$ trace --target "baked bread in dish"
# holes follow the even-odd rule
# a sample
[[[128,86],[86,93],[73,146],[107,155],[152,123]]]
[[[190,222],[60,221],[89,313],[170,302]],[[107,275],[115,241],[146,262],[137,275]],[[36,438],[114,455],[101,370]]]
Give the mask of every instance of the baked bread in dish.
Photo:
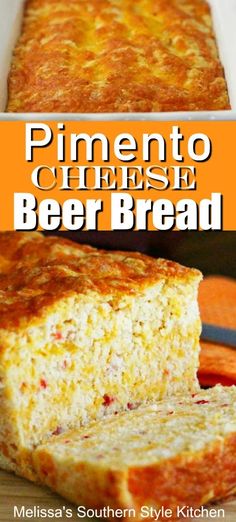
[[[102,422],[93,423],[86,429],[68,432],[52,439],[45,445],[37,448],[34,454],[34,463],[42,482],[48,485],[54,490],[78,505],[97,509],[109,506],[114,509],[134,508],[137,520],[140,516],[142,505],[158,509],[164,508],[173,510],[171,520],[180,518],[178,511],[184,507],[191,507],[195,509],[211,501],[219,499],[236,491],[236,387],[226,388],[218,386],[210,390],[200,392],[195,395],[171,399],[108,418]]]
[[[161,259],[154,259],[139,253],[103,251],[52,236],[45,237],[38,232],[30,233],[0,233],[0,402],[1,406],[0,427],[0,466],[14,471],[29,478],[33,478],[31,455],[32,449],[53,434],[77,426],[83,425],[112,413],[135,408],[140,404],[176,394],[193,393],[199,388],[196,374],[198,366],[200,324],[197,296],[201,274],[196,270],[183,267],[173,262]]]
[[[30,112],[99,113],[197,111],[211,110],[216,111],[230,108],[224,73],[219,57],[209,5],[206,0],[95,0],[27,0],[25,9],[21,36],[15,48],[9,79],[9,89],[8,112]]]

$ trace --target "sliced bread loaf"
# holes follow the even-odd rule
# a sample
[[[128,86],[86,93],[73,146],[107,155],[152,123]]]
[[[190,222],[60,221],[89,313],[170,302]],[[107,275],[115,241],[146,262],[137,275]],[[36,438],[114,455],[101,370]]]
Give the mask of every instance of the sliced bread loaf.
[[[39,233],[1,233],[0,238],[0,400],[1,407],[0,424],[0,466],[14,471],[29,478],[34,478],[31,459],[32,449],[53,434],[103,417],[108,414],[135,407],[140,403],[156,400],[179,393],[190,393],[199,389],[196,374],[198,365],[200,322],[197,300],[198,285],[202,275],[197,270],[185,268],[173,262],[160,259],[154,259],[135,252],[109,252],[82,245],[58,237],[45,237]]]
[[[47,444],[37,448],[34,454],[34,464],[41,481],[63,496],[76,504],[94,508],[101,508],[108,506],[114,509],[134,508],[137,518],[141,516],[142,505],[159,509],[163,507],[171,509],[175,518],[178,510],[184,506],[198,507],[208,502],[225,496],[236,489],[236,387],[226,388],[218,386],[208,391],[203,391],[189,397],[172,399],[107,418],[88,427],[53,437]]]

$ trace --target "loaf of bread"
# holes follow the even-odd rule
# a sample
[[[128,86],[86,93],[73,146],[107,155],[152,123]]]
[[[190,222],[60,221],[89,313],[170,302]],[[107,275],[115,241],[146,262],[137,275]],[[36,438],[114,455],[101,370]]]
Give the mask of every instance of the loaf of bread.
[[[62,238],[44,236],[39,233],[0,233],[0,402],[1,406],[0,425],[0,466],[14,471],[32,479],[31,450],[54,433],[90,422],[121,410],[132,409],[143,403],[179,393],[194,393],[198,388],[196,373],[198,367],[200,323],[197,299],[198,286],[202,275],[196,270],[185,268],[175,263],[161,259],[154,259],[138,253],[102,251],[88,246],[83,246]]]
[[[229,109],[230,106],[224,72],[219,58],[209,5],[206,0],[66,0],[27,0],[24,14],[22,32],[14,52],[9,79],[9,87],[8,112],[32,112],[107,113],[218,110]]]
[[[236,491],[236,387],[226,388],[218,386],[213,389],[181,398],[174,398],[114,416],[92,424],[88,428],[68,432],[59,436],[55,436],[46,444],[36,449],[33,460],[41,481],[66,498],[80,506],[101,509],[108,506],[114,510],[121,509],[124,514],[131,508],[137,519],[141,518],[142,506],[159,510],[163,508],[170,509],[173,515],[171,519],[179,518],[181,508],[187,516],[187,508],[195,509],[209,502],[223,497]]]

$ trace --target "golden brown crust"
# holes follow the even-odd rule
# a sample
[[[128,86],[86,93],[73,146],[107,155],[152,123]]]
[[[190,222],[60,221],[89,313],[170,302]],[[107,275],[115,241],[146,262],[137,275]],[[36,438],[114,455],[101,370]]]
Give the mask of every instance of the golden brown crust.
[[[236,469],[235,462],[236,434],[231,434],[224,439],[216,442],[198,455],[189,455],[189,459],[185,459],[177,457],[171,461],[166,461],[160,465],[137,469],[137,468],[129,470],[128,490],[133,497],[137,506],[140,507],[145,504],[147,498],[154,502],[157,497],[159,505],[166,505],[167,499],[174,513],[177,513],[178,507],[189,506],[196,508],[209,502],[214,500],[218,500],[226,496],[236,488]],[[153,485],[150,491],[150,484]]]
[[[76,504],[100,508],[107,505],[117,508],[134,507],[138,515],[142,506],[152,506],[158,509],[162,506],[176,511],[177,506],[190,506],[195,508],[229,494],[236,486],[236,432],[235,428],[236,410],[235,402],[236,387],[226,388],[218,386],[213,389],[200,391],[196,393],[173,397],[117,415],[110,416],[98,422],[94,422],[83,428],[70,430],[52,437],[33,452],[33,460],[35,468],[41,480],[63,496]]]
[[[193,279],[200,280],[201,276],[199,271],[184,267],[174,262],[161,259],[154,259],[136,252],[119,252],[99,250],[86,245],[77,244],[69,240],[52,236],[45,237],[39,233],[2,232],[0,238],[0,329],[15,329],[20,323],[22,319],[27,320],[40,316],[56,302],[62,298],[77,294],[88,294],[93,292],[114,297],[131,294],[136,295],[144,288],[162,280],[166,282],[169,278],[180,279],[187,283]]]
[[[27,0],[22,36],[15,50],[9,81],[9,101],[7,110],[14,112],[136,112],[202,110],[221,110],[230,108],[223,70],[219,59],[208,5],[205,0],[130,0],[124,0],[118,3],[114,0],[69,0]]]
[[[135,508],[136,519],[141,519],[140,515],[142,506],[152,506],[159,510],[161,506],[173,510],[171,520],[179,519],[178,512],[181,508],[188,507],[195,509],[210,502],[222,499],[235,491],[236,487],[236,471],[235,460],[236,434],[231,434],[208,445],[204,451],[198,452],[190,452],[188,457],[181,455],[169,460],[165,460],[159,464],[153,464],[147,467],[142,467],[129,468],[123,471],[104,471],[104,469],[89,469],[89,465],[79,464],[74,472],[78,474],[76,488],[71,487],[63,490],[63,478],[68,481],[68,469],[58,471],[54,458],[48,451],[39,447],[34,456],[35,465],[41,481],[77,504],[81,503],[79,476],[87,477],[86,487],[83,493],[82,501],[86,506],[100,509],[108,505],[115,509],[131,507]],[[160,521],[166,518],[160,516]]]

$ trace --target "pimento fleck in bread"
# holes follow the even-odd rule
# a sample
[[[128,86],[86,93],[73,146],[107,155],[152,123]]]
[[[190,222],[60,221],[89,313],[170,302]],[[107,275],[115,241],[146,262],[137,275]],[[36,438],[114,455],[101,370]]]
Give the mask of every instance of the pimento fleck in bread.
[[[66,498],[80,506],[101,509],[108,506],[114,509],[134,509],[139,520],[142,506],[152,507],[156,509],[167,508],[172,510],[172,520],[178,518],[178,511],[185,506],[195,509],[211,501],[219,499],[236,491],[236,387],[226,388],[218,386],[210,390],[179,398],[174,398],[107,418],[103,421],[93,423],[85,429],[76,430],[54,437],[46,444],[37,448],[33,456],[34,464],[41,481]]]
[[[53,434],[75,426],[79,426],[118,411],[137,407],[141,403],[157,400],[178,393],[191,393],[199,389],[196,374],[198,366],[200,323],[197,300],[198,286],[202,276],[197,270],[185,268],[173,262],[160,259],[154,259],[138,253],[105,251],[82,245],[58,237],[45,237],[39,233],[12,233],[0,233],[0,402],[1,406],[0,427],[0,466],[33,479],[31,453],[33,448]]]
[[[224,72],[218,54],[209,5],[206,0],[98,0],[28,0],[26,4],[21,37],[16,45],[9,77],[9,87],[8,112],[72,112],[83,113],[192,111],[207,110],[221,110],[230,108]]]

